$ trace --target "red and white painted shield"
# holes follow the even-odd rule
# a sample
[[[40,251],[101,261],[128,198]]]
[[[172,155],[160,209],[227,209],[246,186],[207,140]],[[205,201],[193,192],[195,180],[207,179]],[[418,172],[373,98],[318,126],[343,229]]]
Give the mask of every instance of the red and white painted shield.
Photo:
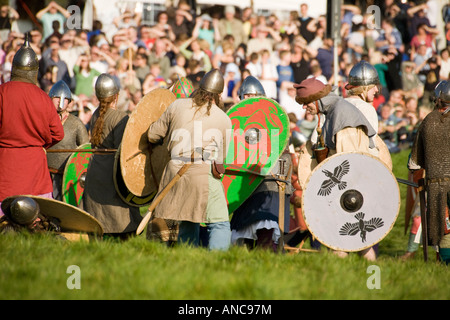
[[[381,241],[391,230],[398,216],[401,201],[398,184],[390,169],[379,159],[366,153],[352,152],[346,152],[333,155],[320,163],[311,173],[306,183],[302,198],[302,207],[306,223],[313,236],[324,245],[332,249],[350,252],[360,251],[370,247]]]

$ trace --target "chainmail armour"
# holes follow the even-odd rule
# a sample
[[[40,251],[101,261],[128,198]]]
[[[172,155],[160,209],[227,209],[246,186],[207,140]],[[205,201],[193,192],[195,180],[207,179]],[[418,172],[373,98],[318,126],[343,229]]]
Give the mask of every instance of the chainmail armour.
[[[427,216],[429,240],[429,245],[439,245],[440,241],[444,235],[444,228],[445,212],[447,205],[447,198],[450,194],[450,140],[449,136],[450,128],[450,112],[443,116],[436,109],[426,117],[419,128],[417,136],[411,154],[410,164],[419,166],[425,170],[426,174],[427,208]]]
[[[64,128],[64,138],[58,143],[50,148],[48,148],[52,150],[63,149],[75,149],[79,146],[90,141],[85,127],[81,121],[75,116],[70,113],[63,126]],[[47,153],[47,163],[49,167],[55,169],[63,171],[67,160],[72,153]]]

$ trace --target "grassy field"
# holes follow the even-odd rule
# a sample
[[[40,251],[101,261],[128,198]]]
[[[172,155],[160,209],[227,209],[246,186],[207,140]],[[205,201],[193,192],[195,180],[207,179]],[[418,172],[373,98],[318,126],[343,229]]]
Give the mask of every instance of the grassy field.
[[[404,232],[404,202],[395,226],[379,247],[380,256],[376,262],[369,262],[354,254],[345,259],[339,258],[325,249],[318,253],[301,252],[297,254],[277,254],[255,250],[250,252],[243,248],[233,246],[228,252],[210,252],[202,248],[175,247],[168,248],[161,244],[147,241],[143,235],[127,241],[68,242],[46,235],[13,234],[0,236],[0,300],[45,299],[78,300],[82,299],[129,300],[141,299],[162,300],[346,300],[407,300],[449,299],[448,280],[449,268],[436,262],[435,255],[431,250],[429,261],[425,264],[421,250],[412,261],[402,262],[397,258],[405,251],[408,239]],[[399,178],[407,178],[406,162],[408,151],[393,155],[394,173]],[[407,187],[400,185],[403,197]]]

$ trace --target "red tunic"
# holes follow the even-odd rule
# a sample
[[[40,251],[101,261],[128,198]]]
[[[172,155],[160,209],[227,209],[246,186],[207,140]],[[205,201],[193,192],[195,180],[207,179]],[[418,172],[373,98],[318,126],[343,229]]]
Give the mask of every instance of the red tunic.
[[[22,194],[39,195],[52,192],[52,180],[47,165],[46,155],[44,150],[62,140],[64,136],[64,130],[59,117],[51,100],[47,94],[35,85],[26,82],[10,81],[0,86],[0,202],[9,196]]]

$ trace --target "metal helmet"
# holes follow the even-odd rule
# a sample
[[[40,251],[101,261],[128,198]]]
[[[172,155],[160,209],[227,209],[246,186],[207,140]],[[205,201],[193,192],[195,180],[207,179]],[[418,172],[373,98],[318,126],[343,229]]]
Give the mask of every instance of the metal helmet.
[[[37,80],[37,75],[39,67],[39,62],[38,58],[36,54],[30,45],[29,39],[29,35],[27,32],[25,35],[25,40],[22,46],[15,54],[12,62],[11,77],[17,76],[17,77],[31,80],[35,83]]]
[[[224,88],[224,79],[222,73],[217,69],[212,69],[212,70],[205,74],[201,80],[200,79],[199,87],[204,90],[208,92],[216,94],[220,94],[223,92]]]
[[[59,97],[60,99],[59,108],[58,112],[64,110],[64,99],[68,99],[70,103],[72,99],[72,94],[70,89],[66,83],[62,80],[60,80],[54,84],[49,92],[49,97],[52,98]]]
[[[379,85],[380,83],[379,77],[375,68],[371,64],[364,60],[362,60],[353,66],[349,73],[349,86],[358,86]]]
[[[291,138],[291,142],[294,147],[294,148],[298,148],[304,145],[308,140],[308,138],[302,133],[298,131],[292,131]]]
[[[103,99],[114,95],[119,93],[120,89],[120,85],[115,77],[105,73],[101,73],[103,74],[99,75],[96,81],[95,85],[95,89],[96,95],[98,99]]]
[[[38,58],[36,54],[30,45],[29,39],[29,35],[27,32],[25,35],[25,40],[22,46],[16,53],[14,56],[12,66],[19,69],[28,71],[33,70],[38,70],[39,66],[39,62]]]
[[[22,196],[18,197],[11,202],[9,209],[9,215],[12,220],[16,223],[23,225],[29,225],[35,221],[38,216],[40,209],[38,203],[33,199],[29,197]]]
[[[447,82],[443,83],[439,93],[439,99],[443,102],[450,103],[450,82],[446,81]],[[435,91],[436,93],[436,88]]]
[[[436,86],[434,90],[434,102],[437,103],[440,97],[441,90],[444,88],[447,83],[447,81],[445,80],[441,80]]]
[[[265,90],[259,80],[253,76],[249,75],[243,81],[240,88],[239,89],[239,93],[238,93],[241,100],[243,100],[245,95],[248,94],[254,94],[258,96],[266,96]]]

